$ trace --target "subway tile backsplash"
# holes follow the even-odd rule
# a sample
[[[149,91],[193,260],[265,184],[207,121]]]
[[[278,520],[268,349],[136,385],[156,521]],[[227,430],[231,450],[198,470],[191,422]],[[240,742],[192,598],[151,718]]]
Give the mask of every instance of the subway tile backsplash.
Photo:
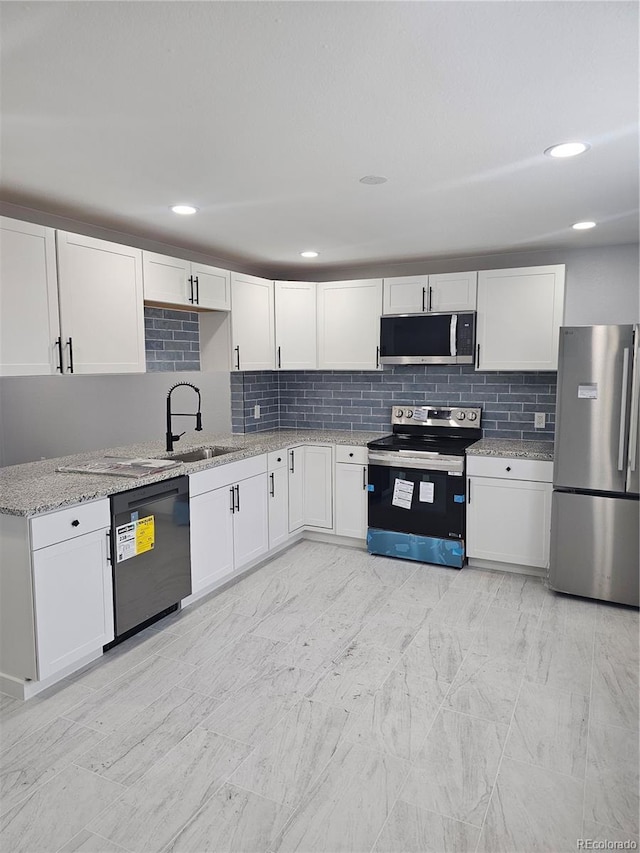
[[[509,372],[476,372],[472,366],[428,366],[394,366],[381,371],[273,371],[231,374],[232,422],[234,432],[255,432],[277,427],[389,431],[391,406],[410,403],[457,404],[482,407],[482,426],[485,437],[553,440],[555,420],[556,372],[513,373]],[[534,412],[545,412],[546,429],[534,430]],[[261,419],[254,419],[254,408],[257,403],[261,408]]]
[[[164,372],[200,370],[199,316],[197,312],[164,309],[144,306],[146,366],[147,372]]]

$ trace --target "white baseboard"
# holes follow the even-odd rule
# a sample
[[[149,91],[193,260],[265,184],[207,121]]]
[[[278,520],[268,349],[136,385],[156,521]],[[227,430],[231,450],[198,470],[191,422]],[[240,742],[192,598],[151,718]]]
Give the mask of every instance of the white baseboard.
[[[473,568],[503,572],[504,573],[529,575],[542,578],[546,578],[547,570],[539,567],[527,566],[488,560],[473,558],[468,559],[467,567],[473,569]]]
[[[39,681],[26,681],[0,672],[0,692],[7,694],[18,699],[26,700],[53,686],[67,676],[76,672],[101,657],[103,653],[101,648],[94,651],[47,678]]]

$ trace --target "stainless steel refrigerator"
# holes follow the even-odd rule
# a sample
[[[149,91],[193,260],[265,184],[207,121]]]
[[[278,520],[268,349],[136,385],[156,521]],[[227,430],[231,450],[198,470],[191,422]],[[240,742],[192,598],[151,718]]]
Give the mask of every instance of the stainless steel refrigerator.
[[[639,606],[639,456],[638,433],[640,380],[639,325],[603,325],[587,327],[561,327],[560,332],[559,361],[549,586],[553,589],[582,596]]]

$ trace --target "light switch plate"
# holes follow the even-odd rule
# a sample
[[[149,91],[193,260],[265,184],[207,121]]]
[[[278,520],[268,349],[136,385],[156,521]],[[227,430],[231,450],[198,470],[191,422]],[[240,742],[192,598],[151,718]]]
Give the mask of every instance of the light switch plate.
[[[260,406],[261,405],[257,404],[254,407],[254,419],[259,419],[261,416],[261,411]]]

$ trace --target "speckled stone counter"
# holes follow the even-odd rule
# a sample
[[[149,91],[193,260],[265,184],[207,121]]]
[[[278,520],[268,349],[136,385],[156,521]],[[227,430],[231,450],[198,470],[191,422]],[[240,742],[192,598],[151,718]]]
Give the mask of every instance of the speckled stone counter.
[[[505,457],[547,461],[554,461],[554,447],[553,442],[547,441],[484,438],[468,447],[466,451],[467,455],[474,455],[494,457]]]
[[[314,443],[346,444],[363,446],[382,434],[377,432],[334,430],[276,430],[267,432],[247,434],[217,433],[195,433],[187,440],[186,436],[174,447],[177,453],[204,446],[214,446],[234,449],[230,453],[211,459],[187,463],[162,473],[138,479],[124,477],[56,472],[56,467],[101,460],[104,456],[151,457],[171,458],[161,441],[156,441],[83,453],[52,459],[16,465],[0,469],[0,513],[21,516],[29,516],[96,499],[166,479],[226,464],[297,444]]]

